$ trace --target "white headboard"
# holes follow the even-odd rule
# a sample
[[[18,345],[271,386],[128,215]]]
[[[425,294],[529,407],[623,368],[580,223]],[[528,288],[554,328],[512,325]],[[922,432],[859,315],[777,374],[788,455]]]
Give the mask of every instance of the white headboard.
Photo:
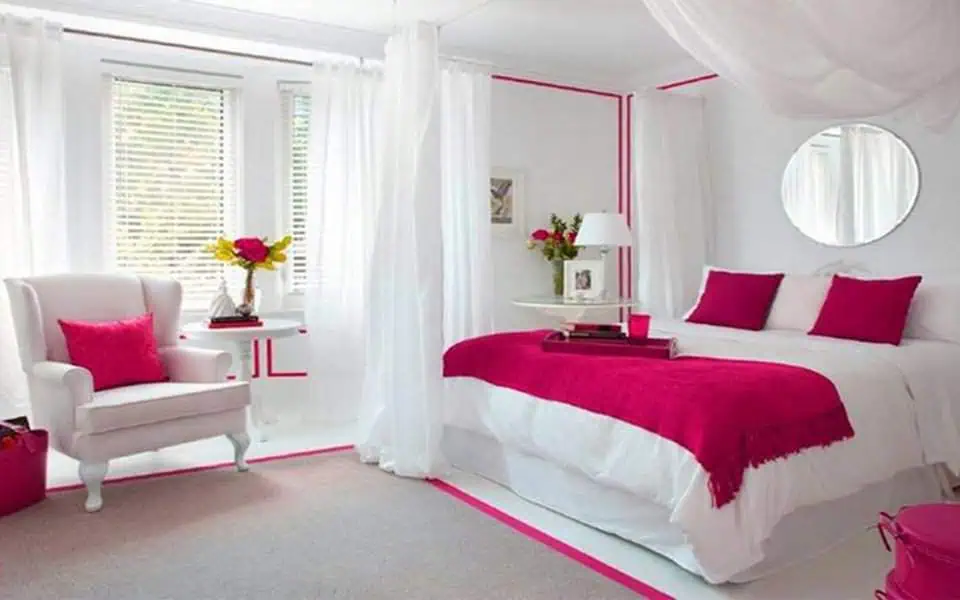
[[[815,270],[814,274],[820,276],[831,276],[836,274],[840,274],[858,276],[868,276],[872,275],[871,271],[861,264],[855,263],[849,263],[842,260],[838,260],[824,265]]]

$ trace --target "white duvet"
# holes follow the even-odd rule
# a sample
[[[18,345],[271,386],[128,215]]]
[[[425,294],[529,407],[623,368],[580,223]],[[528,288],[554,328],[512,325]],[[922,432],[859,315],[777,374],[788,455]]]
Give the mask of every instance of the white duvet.
[[[447,424],[493,437],[501,443],[579,471],[596,482],[623,489],[669,509],[672,521],[685,531],[707,581],[720,582],[762,560],[762,544],[780,520],[798,508],[850,495],[870,484],[883,481],[905,469],[944,462],[956,473],[960,468],[960,344],[906,339],[899,347],[822,338],[791,331],[752,332],[684,323],[656,323],[652,335],[678,337],[680,354],[762,360],[808,367],[828,377],[839,391],[855,433],[852,439],[824,448],[816,448],[748,470],[737,500],[719,509],[713,507],[705,473],[691,453],[675,443],[614,419],[468,378],[448,379],[449,400],[445,404]]]

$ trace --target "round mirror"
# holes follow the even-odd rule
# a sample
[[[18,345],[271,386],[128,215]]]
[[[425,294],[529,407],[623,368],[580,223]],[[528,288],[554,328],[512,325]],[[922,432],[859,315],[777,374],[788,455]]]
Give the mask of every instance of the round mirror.
[[[826,129],[809,138],[793,155],[785,169],[782,186],[783,206],[791,222],[805,235],[825,245],[844,247],[863,245],[879,239],[894,230],[908,215],[915,204],[919,189],[919,171],[914,155],[904,142],[889,131],[873,125],[860,123],[840,125]]]

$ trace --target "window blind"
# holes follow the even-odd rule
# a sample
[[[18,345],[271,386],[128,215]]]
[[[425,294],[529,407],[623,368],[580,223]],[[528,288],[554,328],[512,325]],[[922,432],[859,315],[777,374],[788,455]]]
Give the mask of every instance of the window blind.
[[[118,270],[140,274],[168,276],[178,279],[184,288],[184,309],[204,308],[215,294],[225,267],[206,253],[203,248],[221,235],[231,236],[235,217],[234,171],[231,128],[230,91],[225,89],[193,87],[114,78],[112,82],[112,229],[114,265]]]
[[[309,129],[311,101],[309,95],[286,91],[283,95],[283,121],[285,125],[287,145],[285,150],[286,162],[286,192],[283,199],[288,231],[293,237],[293,243],[289,252],[289,270],[286,279],[288,293],[299,293],[304,291],[307,280],[306,234],[307,212],[307,176]]]

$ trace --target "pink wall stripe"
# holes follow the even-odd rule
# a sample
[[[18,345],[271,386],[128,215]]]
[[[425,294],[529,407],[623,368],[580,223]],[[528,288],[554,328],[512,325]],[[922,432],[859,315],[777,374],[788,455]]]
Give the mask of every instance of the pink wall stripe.
[[[493,74],[492,79],[500,81],[515,83],[566,91],[588,94],[616,99],[621,96],[617,93],[575,86],[560,84],[538,80],[498,74]]]
[[[633,199],[633,171],[632,167],[633,161],[632,123],[633,97],[629,94],[626,98],[626,119],[625,126],[626,160],[627,164],[626,169],[625,195],[626,199],[626,219],[628,227],[633,231],[632,215]],[[634,293],[633,284],[633,249],[632,245],[626,249],[626,296],[632,298]],[[628,307],[627,312],[628,316],[632,311],[633,307]]]
[[[621,94],[618,98],[617,114],[618,126],[617,142],[618,146],[618,212],[623,215],[626,210],[625,205],[629,203],[629,199],[625,197],[625,190],[624,183],[625,175],[628,171],[625,161],[624,109],[624,98]],[[623,247],[618,247],[617,251],[618,285],[618,295],[624,298],[624,265],[625,256]],[[620,306],[618,313],[620,322],[624,321],[624,309]]]
[[[530,525],[506,513],[454,486],[440,480],[428,481],[435,487],[519,532],[543,544],[633,591],[642,595],[648,600],[675,600],[674,598],[629,575]]]
[[[659,85],[656,89],[663,91],[669,90],[701,82],[718,78],[720,76],[715,73],[710,73],[699,76],[682,80]]]

